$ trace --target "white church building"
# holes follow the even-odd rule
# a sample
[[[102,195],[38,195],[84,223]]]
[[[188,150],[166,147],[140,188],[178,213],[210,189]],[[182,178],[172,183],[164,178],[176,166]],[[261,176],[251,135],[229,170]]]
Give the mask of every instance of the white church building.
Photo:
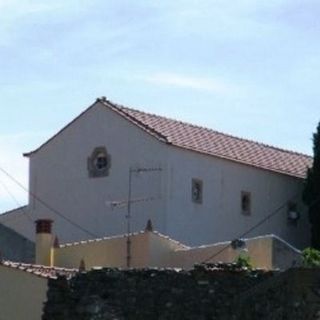
[[[150,218],[155,230],[191,246],[274,233],[300,249],[309,245],[309,225],[306,211],[300,199],[307,167],[311,165],[312,157],[228,135],[216,131],[125,107],[101,98],[36,150],[25,154],[30,160],[29,202],[26,207],[13,210],[0,216],[0,223],[33,241],[34,237],[34,227],[27,218],[25,213],[34,220],[41,218],[54,220],[54,231],[62,242],[71,242],[126,233],[144,229],[146,222]]]

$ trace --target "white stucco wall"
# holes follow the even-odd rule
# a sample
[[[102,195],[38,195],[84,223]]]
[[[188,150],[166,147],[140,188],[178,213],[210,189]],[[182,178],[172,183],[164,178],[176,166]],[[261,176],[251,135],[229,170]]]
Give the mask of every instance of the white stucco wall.
[[[53,262],[55,266],[67,268],[79,268],[80,262],[82,259],[85,263],[86,270],[89,270],[94,267],[105,267],[126,268],[127,264],[127,238],[124,236],[119,236],[106,239],[102,239],[81,243],[76,243],[64,245],[59,248],[55,249]],[[130,266],[136,268],[142,268],[148,266],[149,252],[150,233],[139,233],[131,235],[131,259]]]
[[[191,248],[184,245],[157,232],[141,232],[131,235],[131,267],[138,268],[156,267],[157,268],[176,268],[191,269],[197,264],[206,262],[215,263],[220,261],[225,262],[234,262],[240,254],[244,254],[248,256],[253,267],[270,270],[279,268],[284,270],[297,265],[301,259],[301,252],[274,235],[270,235],[248,239],[245,240],[245,245],[243,249],[233,249],[229,242],[225,242]],[[86,269],[89,270],[94,267],[107,267],[126,268],[127,244],[125,236],[120,236],[92,241],[88,241],[75,243],[61,246],[55,249],[53,255],[54,266],[69,268],[78,268],[82,259],[85,263]]]
[[[309,224],[307,214],[301,200],[303,184],[302,180],[288,176],[244,165],[234,162],[208,156],[173,147],[167,155],[170,169],[170,190],[168,200],[168,209],[167,234],[177,240],[190,245],[208,244],[223,241],[232,240],[239,237],[244,233],[282,205],[286,205],[284,209],[280,211],[254,231],[244,236],[249,237],[268,234],[276,234],[290,243],[300,248],[309,245]],[[288,224],[286,203],[293,198],[298,202],[298,209],[302,215],[296,226]],[[203,179],[203,204],[198,204],[191,201],[191,184],[192,178]],[[246,216],[241,213],[241,191],[247,191],[251,193],[252,205],[251,216]]]
[[[240,254],[250,257],[250,262],[254,268],[261,268],[269,270],[274,269],[273,260],[273,237],[266,237],[256,238],[250,239],[246,241],[245,251],[238,249],[236,250],[231,247],[230,242],[226,242],[192,248],[185,250],[178,250],[170,253],[169,266],[174,267],[180,267],[186,269],[192,269],[195,264],[224,262],[225,263],[234,263]],[[286,255],[283,258],[284,261],[289,258]],[[290,266],[291,260],[287,262]]]
[[[27,272],[16,269],[0,266],[0,320],[41,320],[43,305],[46,300],[47,284],[47,279],[36,276]]]
[[[86,234],[46,208],[31,196],[29,208],[30,213],[34,218],[47,217],[54,219],[54,232],[58,234],[61,243],[70,241],[121,234],[126,233],[126,206],[111,210],[110,201],[127,200],[128,196],[128,177],[129,167],[161,167],[165,168],[166,149],[164,145],[115,113],[98,103],[95,107],[91,109],[30,158],[30,186],[31,192],[61,213],[93,233],[92,235]],[[132,183],[132,199],[155,197],[154,201],[140,202],[132,205],[132,230],[142,230],[145,226],[148,219],[152,219],[154,226],[161,231],[165,231],[165,214],[166,198],[163,194],[165,186],[163,182],[163,172],[133,174]],[[93,178],[88,178],[87,159],[95,148],[104,145],[111,156],[111,165],[109,177]]]
[[[181,250],[190,249],[187,246],[156,232],[149,233],[149,249],[148,260],[147,267],[155,267],[160,268],[181,266],[182,260],[177,261],[177,259],[172,259],[172,258],[177,250]]]
[[[208,245],[186,249],[179,249],[168,253],[166,264],[167,267],[179,267],[185,269],[192,269],[195,264],[204,263],[213,263],[222,262],[233,263],[242,254],[249,257],[251,265],[255,268],[260,268],[268,270],[278,269],[285,270],[294,266],[298,266],[301,261],[301,252],[281,239],[273,235],[265,235],[267,236],[257,237],[245,240],[245,247],[242,249],[233,249],[229,242],[225,242]]]
[[[55,222],[55,231],[62,242],[126,233],[126,207],[113,209],[105,202],[117,200],[126,200],[128,195],[128,171],[130,166],[140,166],[144,167],[161,166],[164,170],[160,173],[133,175],[133,198],[143,198],[156,197],[156,200],[132,205],[132,231],[138,231],[144,228],[146,222],[150,217],[155,228],[161,232],[188,245],[196,245],[234,239],[250,228],[281,205],[285,203],[302,190],[302,181],[291,177],[182,149],[162,143],[125,119],[98,103],[39,151],[30,157],[30,190],[51,206],[80,225],[91,231],[93,235],[86,234],[50,211],[34,199],[30,198],[29,211],[35,218],[52,218]],[[308,245],[309,229],[306,213],[302,217],[297,226],[289,226],[287,222],[286,208],[246,237],[273,233],[300,248]],[[94,148],[105,145],[112,158],[112,164],[109,177],[101,178],[88,178],[87,160]],[[191,199],[191,178],[203,179],[203,204],[194,204]],[[252,214],[248,216],[241,215],[240,202],[241,191],[250,191],[252,196]],[[303,208],[300,203],[299,210],[303,213]]]

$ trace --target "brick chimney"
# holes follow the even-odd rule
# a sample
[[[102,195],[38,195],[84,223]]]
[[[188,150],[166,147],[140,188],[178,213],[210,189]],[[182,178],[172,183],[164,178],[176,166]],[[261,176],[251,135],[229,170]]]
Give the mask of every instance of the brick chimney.
[[[53,221],[49,219],[40,219],[35,221],[36,227],[36,254],[35,263],[39,265],[52,266],[53,264],[53,246],[52,225]]]

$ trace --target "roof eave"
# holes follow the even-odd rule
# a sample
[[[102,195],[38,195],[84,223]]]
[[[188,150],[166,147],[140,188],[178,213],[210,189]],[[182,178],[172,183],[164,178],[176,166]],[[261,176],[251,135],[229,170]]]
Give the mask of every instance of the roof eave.
[[[294,178],[301,180],[305,180],[306,179],[306,175],[297,174],[281,170],[274,169],[253,164],[253,163],[248,162],[237,159],[232,158],[225,156],[219,154],[209,153],[195,149],[173,143],[170,144],[180,149],[182,149],[194,152],[211,157],[215,157],[221,159],[227,160],[232,162],[241,164],[243,165],[252,167],[257,169],[275,173],[288,176]],[[307,173],[307,168],[306,171]]]

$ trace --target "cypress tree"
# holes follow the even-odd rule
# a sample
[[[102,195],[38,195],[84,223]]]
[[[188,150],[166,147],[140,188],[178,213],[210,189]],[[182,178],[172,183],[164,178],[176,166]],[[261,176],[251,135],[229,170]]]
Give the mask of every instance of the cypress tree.
[[[312,167],[308,169],[303,195],[303,200],[308,208],[309,218],[311,225],[311,246],[319,250],[320,248],[320,122],[319,122],[316,133],[313,134],[313,163]]]

